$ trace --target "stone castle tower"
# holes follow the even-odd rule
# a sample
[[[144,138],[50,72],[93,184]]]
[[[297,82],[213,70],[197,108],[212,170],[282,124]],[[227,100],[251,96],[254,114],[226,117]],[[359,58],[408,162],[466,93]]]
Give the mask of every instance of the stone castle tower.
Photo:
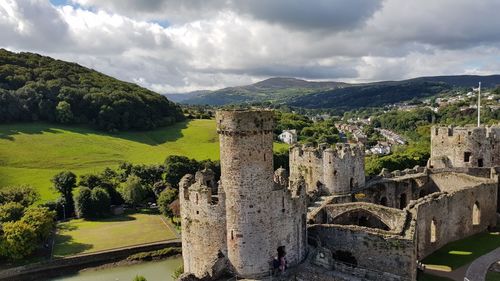
[[[332,148],[328,145],[319,145],[319,147],[306,146],[296,145],[290,149],[290,159],[291,179],[297,178],[303,176],[306,183],[308,193],[315,193],[335,195],[349,195],[353,189],[365,186],[364,157],[364,150],[362,145],[338,144]]]
[[[433,126],[431,130],[431,156],[428,165],[431,168],[440,168],[485,167],[500,166],[500,126],[482,127],[467,126],[465,127],[443,127]]]
[[[220,139],[221,181],[217,187],[207,171],[198,172],[196,176],[186,175],[180,183],[181,195],[181,213],[183,229],[182,237],[184,266],[185,272],[194,274],[197,278],[214,277],[226,266],[237,276],[247,278],[256,278],[269,274],[270,263],[277,254],[277,247],[285,246],[286,257],[290,265],[295,265],[304,259],[306,252],[306,196],[303,180],[298,179],[290,183],[284,170],[273,171],[273,113],[269,111],[219,111],[216,115],[217,129]]]

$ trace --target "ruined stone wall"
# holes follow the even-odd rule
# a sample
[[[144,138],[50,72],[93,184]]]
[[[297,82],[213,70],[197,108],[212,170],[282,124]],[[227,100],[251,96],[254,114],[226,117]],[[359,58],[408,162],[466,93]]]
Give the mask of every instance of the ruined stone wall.
[[[485,230],[489,226],[496,225],[497,189],[497,183],[492,180],[476,178],[476,182],[473,186],[465,187],[447,192],[439,192],[428,195],[416,201],[410,203],[407,209],[415,215],[417,222],[416,224],[418,259],[421,259],[448,243],[457,240],[467,237]],[[473,223],[473,217],[475,216],[474,207],[475,203],[479,210],[479,218],[477,224]],[[471,176],[463,175],[455,175],[457,180],[466,178]],[[443,180],[446,177],[438,177]]]
[[[380,177],[370,181],[366,184],[365,188],[357,191],[358,195],[360,193],[364,195],[364,199],[357,196],[362,201],[373,203],[399,209],[405,208],[411,200],[415,200],[428,194],[438,191],[432,182],[431,183],[427,173],[410,173],[399,176],[394,176],[392,173],[390,177]]]
[[[281,246],[285,247],[287,260],[290,266],[294,266],[303,261],[306,255],[307,243],[306,215],[307,209],[305,197],[305,186],[296,195],[290,190],[285,188],[272,191],[270,195],[273,202],[273,218],[272,216],[273,226],[268,230],[270,235],[271,255],[267,258],[272,258],[277,255],[277,248]]]
[[[227,243],[228,258],[232,269],[237,276],[248,278],[255,278],[269,273],[270,262],[277,253],[278,246],[285,246],[288,258],[294,263],[302,259],[305,254],[305,233],[302,221],[306,214],[305,201],[305,193],[295,198],[286,187],[276,187],[273,177],[273,113],[269,111],[218,111],[216,115],[218,133],[220,137],[221,167],[221,183],[226,195],[226,211]]]
[[[474,127],[470,126],[464,127],[440,127],[434,126],[431,130],[431,156],[429,162],[429,167],[434,168],[459,167],[490,167],[500,165],[500,152],[499,148],[500,142],[500,127]]]
[[[290,166],[292,179],[303,176],[306,182],[308,193],[323,193],[335,195],[345,195],[351,193],[351,191],[365,185],[364,164],[364,150],[362,145],[353,145],[339,144],[331,148],[323,144],[316,148],[309,146],[295,146],[290,149]]]
[[[321,248],[328,249],[331,253],[332,257],[331,261],[344,259],[344,262],[354,263],[361,268],[383,271],[400,277],[400,280],[416,280],[416,250],[414,242],[414,225],[410,225],[403,235],[397,235],[382,231],[375,232],[363,227],[356,226],[334,225],[324,224],[322,225],[312,225],[308,227],[308,234],[317,240]],[[340,270],[343,268],[333,268],[332,262],[332,269],[336,270]],[[348,270],[346,274],[352,274]],[[381,280],[375,278],[370,280]],[[389,280],[399,280],[396,278]]]
[[[226,241],[225,196],[221,189],[217,196],[212,196],[212,186],[207,186],[202,177],[195,180],[194,175],[185,175],[179,184],[182,232],[182,247],[184,271],[194,274],[197,278],[210,277],[217,277],[225,266],[227,251]]]

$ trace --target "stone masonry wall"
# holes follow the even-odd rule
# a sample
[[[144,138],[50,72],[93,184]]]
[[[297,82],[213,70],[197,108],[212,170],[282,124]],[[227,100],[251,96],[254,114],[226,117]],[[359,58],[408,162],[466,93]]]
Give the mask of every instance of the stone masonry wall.
[[[317,148],[297,145],[290,149],[290,159],[291,179],[303,176],[306,182],[308,193],[323,193],[335,195],[345,195],[350,193],[355,189],[364,186],[365,182],[364,167],[364,150],[362,145],[353,145],[339,144],[332,148],[325,145],[321,145]]]
[[[400,276],[402,280],[416,280],[416,251],[414,241],[413,232],[410,228],[405,235],[396,235],[388,233],[378,232],[373,232],[366,228],[357,226],[332,225],[325,224],[321,225],[312,225],[308,227],[309,235],[320,241],[321,247],[329,250],[338,261],[340,256],[351,256],[355,261],[357,266],[363,268],[382,271]],[[345,273],[350,274],[350,272]]]
[[[225,201],[224,193],[220,190],[217,197],[218,201],[215,203],[211,193],[211,188],[203,184],[200,179],[196,182],[192,175],[185,175],[179,184],[180,194],[181,219],[182,227],[182,246],[184,270],[186,272],[193,273],[197,278],[210,277],[217,277],[221,272],[217,265],[227,255],[226,236]]]
[[[438,127],[436,126],[431,128],[431,156],[429,162],[429,167],[434,168],[461,167],[491,167],[500,165],[500,127],[496,126],[488,127],[474,127],[470,126],[464,127]]]
[[[418,259],[421,259],[448,243],[454,241],[467,237],[485,230],[490,226],[496,225],[497,189],[497,183],[491,180],[483,179],[482,182],[477,183],[473,186],[448,192],[437,192],[413,202],[407,207],[409,211],[413,213],[417,220],[417,239]],[[474,208],[475,203],[479,208],[479,223],[473,224]]]

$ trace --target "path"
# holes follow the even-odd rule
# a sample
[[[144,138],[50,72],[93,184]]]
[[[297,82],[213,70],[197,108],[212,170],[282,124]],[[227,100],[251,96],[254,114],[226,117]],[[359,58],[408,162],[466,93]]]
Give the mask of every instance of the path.
[[[492,264],[500,260],[500,247],[480,257],[472,262],[468,268],[465,275],[464,281],[484,281],[489,268]]]

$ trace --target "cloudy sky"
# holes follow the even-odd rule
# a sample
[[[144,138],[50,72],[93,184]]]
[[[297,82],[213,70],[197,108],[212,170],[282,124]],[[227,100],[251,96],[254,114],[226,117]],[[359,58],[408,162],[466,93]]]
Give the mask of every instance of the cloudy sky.
[[[447,74],[485,74],[500,73],[500,1],[494,0],[300,0],[0,0],[0,47],[15,51],[31,51],[70,61],[74,61],[120,79],[137,83],[161,93],[183,92],[202,89],[213,89],[250,83],[273,76],[297,77],[312,80],[333,80],[355,82],[382,80],[395,80],[420,76]]]

